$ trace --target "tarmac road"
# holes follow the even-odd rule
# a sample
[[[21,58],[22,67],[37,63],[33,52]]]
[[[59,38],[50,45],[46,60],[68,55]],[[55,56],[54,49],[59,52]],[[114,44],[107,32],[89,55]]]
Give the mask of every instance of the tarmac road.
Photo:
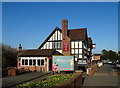
[[[93,88],[102,87],[106,87],[115,88],[113,87],[117,88],[120,88],[119,83],[120,85],[119,75],[120,77],[120,69],[114,69],[114,66],[110,64],[104,64],[104,66],[103,66],[96,71],[92,76],[87,76],[85,79],[84,83],[83,84],[83,88],[86,87],[86,88],[89,87],[87,88],[92,87],[90,88],[95,87]]]

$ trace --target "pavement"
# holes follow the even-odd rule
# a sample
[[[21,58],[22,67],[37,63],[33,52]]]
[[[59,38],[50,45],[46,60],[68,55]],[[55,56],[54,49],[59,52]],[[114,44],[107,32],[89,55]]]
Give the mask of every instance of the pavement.
[[[2,78],[2,88],[15,88],[16,85],[20,84],[31,81],[36,81],[41,80],[45,78],[45,76],[50,75],[51,72],[29,72],[31,73],[27,73],[15,76],[9,76]]]
[[[120,85],[119,75],[120,77],[120,70],[119,72],[120,69],[115,69],[113,68],[114,66],[110,64],[103,64],[105,65],[100,68],[95,72],[94,73],[94,74],[90,76],[86,76],[83,84],[83,88],[90,88],[88,87],[95,88],[100,88],[98,87],[102,88],[101,87],[107,88],[105,87],[114,88],[120,88],[119,84]]]

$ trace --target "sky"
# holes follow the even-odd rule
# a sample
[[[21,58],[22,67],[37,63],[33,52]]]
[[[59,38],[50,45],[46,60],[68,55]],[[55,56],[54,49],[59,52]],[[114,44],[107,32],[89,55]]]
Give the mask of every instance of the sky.
[[[19,44],[22,44],[23,49],[37,49],[40,45],[56,27],[62,28],[61,27],[61,22],[64,18],[68,19],[68,28],[71,29],[83,28],[87,28],[88,36],[92,38],[94,44],[95,43],[97,48],[93,50],[93,53],[99,53],[104,49],[117,51],[118,49],[118,2],[3,2],[2,5],[2,42],[5,44],[10,45],[15,48],[17,48]]]

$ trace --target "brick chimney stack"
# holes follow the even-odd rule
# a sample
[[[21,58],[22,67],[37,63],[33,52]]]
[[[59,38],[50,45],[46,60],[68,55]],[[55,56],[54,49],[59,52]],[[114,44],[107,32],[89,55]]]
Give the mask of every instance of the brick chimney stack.
[[[19,44],[18,51],[18,55],[22,52],[22,48],[21,44]]]
[[[67,19],[63,19],[62,22],[62,37],[64,40],[67,35],[68,25],[68,20]]]
[[[67,33],[68,29],[68,20],[67,19],[63,19],[62,22],[62,51],[63,55],[70,55],[71,54],[71,50],[70,45],[71,47],[70,43],[71,45],[70,41],[70,38],[69,38]]]

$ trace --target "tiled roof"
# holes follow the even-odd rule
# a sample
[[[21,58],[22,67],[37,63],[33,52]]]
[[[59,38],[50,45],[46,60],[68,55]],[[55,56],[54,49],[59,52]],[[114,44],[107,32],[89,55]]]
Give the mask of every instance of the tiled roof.
[[[87,35],[87,29],[85,28],[81,28],[79,29],[74,29],[68,30],[68,38],[69,36],[71,40],[82,40],[86,39]]]
[[[56,52],[59,54],[61,54],[54,49],[29,49],[31,50],[27,50],[23,51],[20,55],[17,56],[19,57],[21,57],[32,56],[30,57],[34,56],[32,57],[37,56],[46,56],[44,57],[55,55],[55,51]]]

